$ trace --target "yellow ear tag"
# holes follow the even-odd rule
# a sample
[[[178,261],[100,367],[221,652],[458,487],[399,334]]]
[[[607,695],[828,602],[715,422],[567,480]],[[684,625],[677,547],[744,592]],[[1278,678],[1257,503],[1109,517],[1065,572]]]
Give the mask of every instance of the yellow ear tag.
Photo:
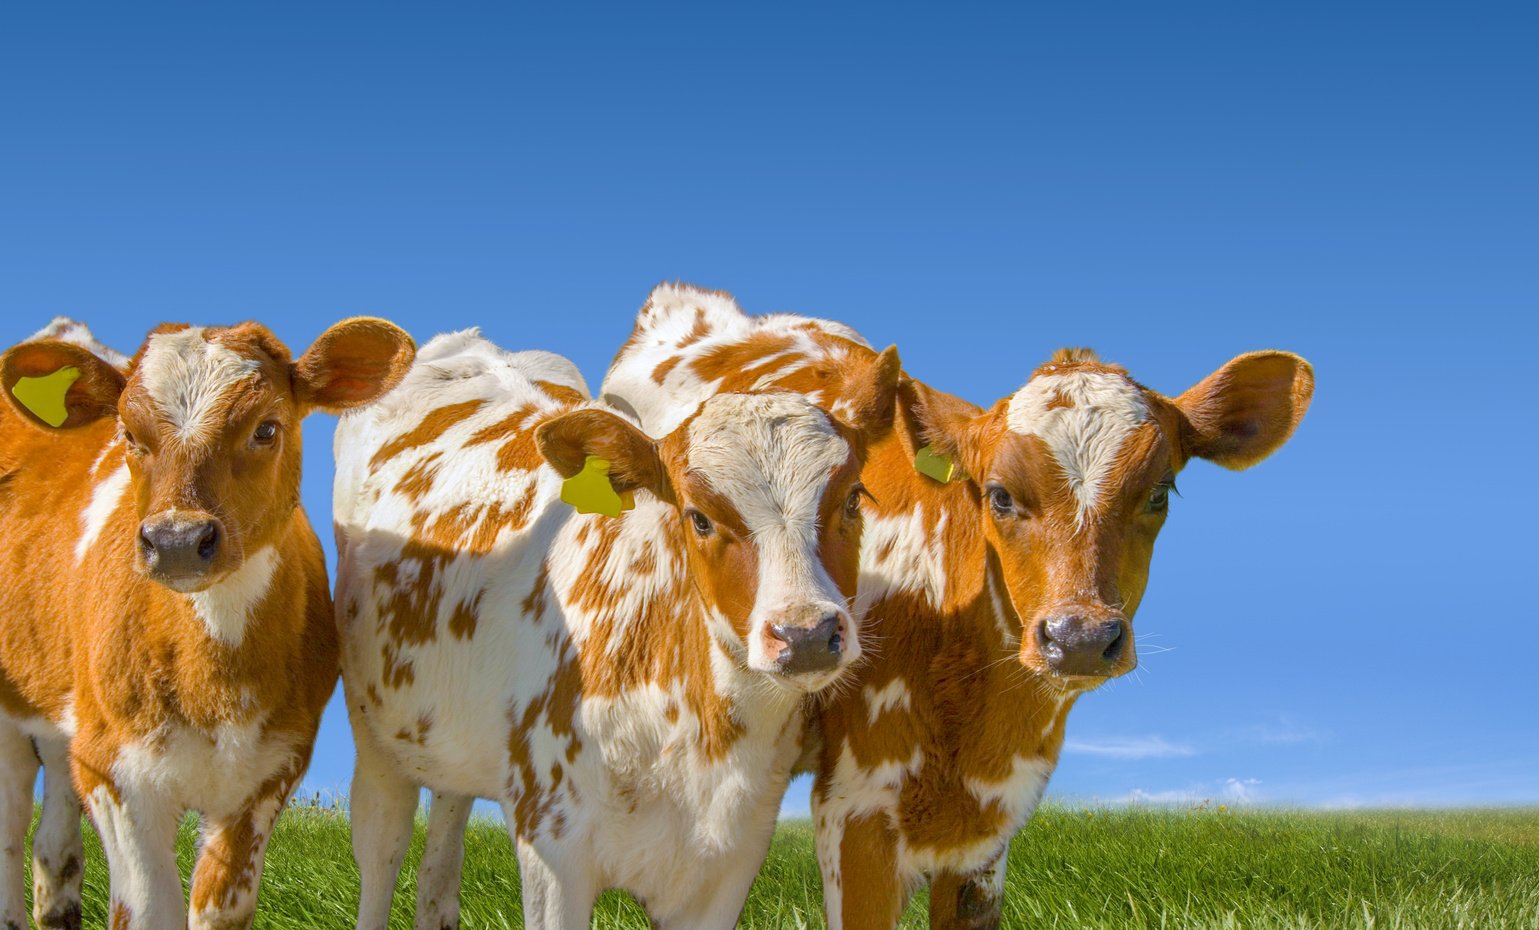
[[[19,378],[11,390],[14,397],[37,417],[52,427],[59,427],[67,420],[68,413],[65,401],[68,389],[81,375],[80,369],[68,365],[46,376]]]
[[[927,445],[917,452],[914,461],[914,467],[920,473],[938,482],[945,483],[962,478],[963,474],[953,459],[935,452],[933,446]]]
[[[634,509],[634,498],[630,491],[616,492],[608,476],[611,464],[608,460],[592,455],[586,457],[583,469],[562,483],[560,499],[573,506],[580,514],[602,514],[609,517],[618,517],[622,511]]]

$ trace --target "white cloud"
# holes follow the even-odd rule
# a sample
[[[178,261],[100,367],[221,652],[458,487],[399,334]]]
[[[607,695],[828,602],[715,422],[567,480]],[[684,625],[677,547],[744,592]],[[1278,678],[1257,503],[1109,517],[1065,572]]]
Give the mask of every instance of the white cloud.
[[[1063,747],[1066,753],[1129,760],[1186,757],[1197,755],[1197,750],[1188,744],[1171,742],[1158,734],[1138,737],[1114,737],[1095,740],[1068,740]]]
[[[1098,799],[1102,804],[1123,805],[1206,807],[1219,804],[1235,806],[1254,804],[1262,800],[1258,787],[1261,783],[1260,779],[1231,777],[1221,781],[1197,783],[1183,788],[1156,790],[1134,788],[1124,795],[1107,799]]]

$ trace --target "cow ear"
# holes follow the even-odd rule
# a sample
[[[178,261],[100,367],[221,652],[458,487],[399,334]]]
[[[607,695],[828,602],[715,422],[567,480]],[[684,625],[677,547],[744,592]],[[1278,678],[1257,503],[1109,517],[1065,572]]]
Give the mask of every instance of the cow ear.
[[[295,387],[301,401],[311,407],[336,412],[371,402],[394,388],[406,374],[415,356],[415,343],[403,329],[383,319],[360,317],[342,321],[328,328],[292,366]]]
[[[894,409],[901,373],[901,364],[896,346],[889,346],[861,369],[846,378],[843,394],[833,408],[835,415],[849,426],[868,436],[878,435],[886,431],[893,423]]]
[[[954,394],[947,394],[906,376],[900,383],[896,401],[902,414],[902,431],[915,454],[927,449],[932,456],[954,464],[953,480],[965,474],[980,474],[985,468],[979,434],[989,415]]]
[[[117,369],[81,346],[52,340],[22,343],[7,351],[0,360],[0,380],[6,400],[26,419],[38,426],[53,429],[69,429],[85,425],[106,417],[116,417],[118,399],[125,385],[124,375]]]
[[[601,458],[609,463],[608,475],[616,492],[644,488],[663,500],[672,500],[671,486],[655,443],[635,426],[607,411],[589,408],[572,411],[546,420],[537,427],[535,436],[540,455],[564,478],[570,478],[583,470],[589,457]]]
[[[1238,356],[1173,400],[1182,415],[1182,441],[1186,452],[1235,470],[1251,467],[1273,453],[1290,437],[1310,405],[1314,388],[1313,368],[1300,356],[1280,351],[1262,351]]]

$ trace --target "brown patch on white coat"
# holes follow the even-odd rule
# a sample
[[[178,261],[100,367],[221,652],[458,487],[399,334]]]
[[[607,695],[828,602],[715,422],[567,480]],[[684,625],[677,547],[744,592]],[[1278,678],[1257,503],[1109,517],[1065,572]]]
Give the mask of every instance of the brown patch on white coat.
[[[1065,350],[1036,372],[1026,386],[987,411],[906,378],[896,405],[897,428],[873,443],[861,478],[872,494],[863,546],[859,600],[875,647],[844,689],[817,702],[814,712],[818,779],[813,798],[830,926],[890,928],[917,885],[932,880],[932,927],[986,927],[997,923],[1007,841],[1032,812],[1057,760],[1068,712],[1078,694],[1134,666],[1131,620],[1146,584],[1149,561],[1175,474],[1194,456],[1234,468],[1255,464],[1286,441],[1309,404],[1314,379],[1306,362],[1286,352],[1241,355],[1177,398],[1159,396],[1085,350]],[[744,382],[805,391],[827,407],[839,402],[841,371],[873,353],[847,326],[787,315],[749,318],[724,294],[666,285],[655,290],[605,380],[604,393],[639,411],[648,430],[670,421],[714,391],[739,389]],[[941,485],[914,470],[914,455],[925,445],[957,459],[969,478]],[[732,367],[690,377],[712,358],[731,358]]]
[[[831,683],[860,653],[859,616],[845,605],[854,592],[861,522],[857,478],[866,438],[890,417],[898,370],[895,353],[867,365],[865,397],[845,425],[792,392],[718,395],[655,443],[624,418],[590,402],[576,369],[549,353],[506,353],[471,332],[438,337],[424,348],[402,388],[338,431],[337,521],[341,553],[337,598],[344,639],[343,672],[360,757],[353,793],[355,850],[363,877],[359,927],[383,927],[421,784],[436,790],[417,922],[452,919],[463,818],[449,815],[479,795],[501,800],[522,864],[528,926],[586,924],[594,895],[606,886],[630,888],[664,922],[730,923],[741,906],[798,749],[800,698]],[[557,500],[561,480],[578,474],[593,456],[608,460],[611,484],[635,495],[635,508],[616,518],[576,514]]]
[[[311,410],[353,408],[393,386],[411,361],[411,340],[384,320],[354,319],[329,328],[296,363],[270,331],[252,322],[229,328],[160,327],[126,367],[98,357],[84,327],[53,325],[72,339],[23,342],[0,358],[5,403],[0,404],[0,525],[10,543],[0,563],[6,613],[0,631],[0,822],[9,850],[0,884],[0,917],[23,926],[20,855],[39,757],[46,772],[43,824],[34,842],[35,916],[41,926],[79,925],[79,789],[101,835],[110,868],[113,927],[249,927],[265,846],[273,822],[307,763],[318,719],[337,674],[336,639],[321,549],[299,505],[300,419]],[[69,365],[82,373],[67,390],[63,426],[50,428],[12,397],[19,378],[44,376]],[[205,840],[192,880],[190,920],[176,863],[175,826],[187,808],[204,814]]]

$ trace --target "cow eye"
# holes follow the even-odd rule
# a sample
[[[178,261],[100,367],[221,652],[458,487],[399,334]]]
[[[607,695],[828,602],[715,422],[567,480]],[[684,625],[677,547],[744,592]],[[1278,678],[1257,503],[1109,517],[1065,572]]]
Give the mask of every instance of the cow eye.
[[[1005,516],[1013,514],[1015,509],[1013,498],[1007,490],[1000,486],[995,485],[988,488],[987,494],[992,511],[999,516]]]
[[[696,533],[702,537],[706,537],[711,535],[713,531],[713,525],[709,518],[699,511],[694,509],[690,509],[686,513]]]
[[[1146,512],[1153,514],[1166,512],[1169,504],[1169,494],[1176,489],[1173,476],[1168,476],[1152,489],[1146,505]]]
[[[858,518],[861,514],[860,499],[868,493],[862,485],[857,484],[851,491],[845,505],[845,515],[849,518]]]
[[[139,443],[135,436],[130,432],[126,430],[122,433],[122,437],[127,446],[130,453],[136,456],[143,456],[147,451],[143,445]]]
[[[275,421],[268,420],[262,423],[257,427],[253,435],[253,441],[259,445],[268,445],[274,442],[278,436],[279,424]]]

